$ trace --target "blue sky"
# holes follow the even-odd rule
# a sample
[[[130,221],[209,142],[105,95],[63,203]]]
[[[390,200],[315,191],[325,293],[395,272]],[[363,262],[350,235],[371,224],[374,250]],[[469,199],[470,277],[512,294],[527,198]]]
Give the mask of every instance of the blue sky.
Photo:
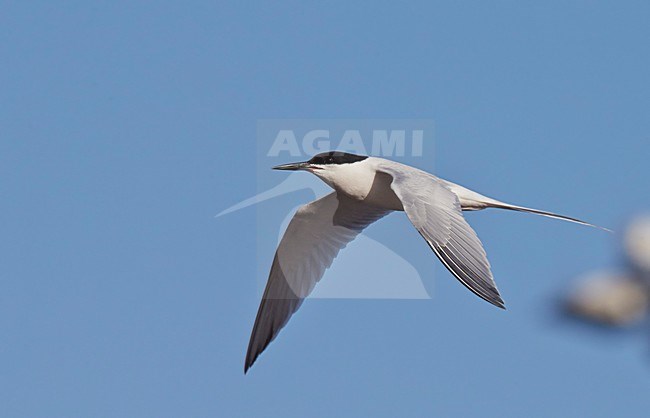
[[[416,2],[405,5],[382,2],[283,3],[15,1],[2,3],[0,18],[0,213],[2,217],[0,279],[0,403],[3,416],[432,416],[645,416],[650,363],[647,332],[601,332],[558,321],[551,302],[580,273],[618,263],[618,237],[558,221],[497,211],[467,214],[487,250],[508,311],[500,311],[479,300],[453,280],[399,213],[370,228],[368,233],[384,243],[399,235],[398,251],[436,289],[433,300],[309,300],[245,377],[242,372],[246,345],[258,304],[258,264],[272,256],[273,247],[258,249],[257,212],[279,213],[311,198],[301,191],[215,220],[215,213],[256,193],[260,177],[282,181],[286,173],[258,173],[256,125],[261,118],[422,118],[435,120],[435,157],[410,162],[496,198],[570,214],[619,230],[627,216],[650,208],[647,159],[650,154],[649,9],[646,2]]]

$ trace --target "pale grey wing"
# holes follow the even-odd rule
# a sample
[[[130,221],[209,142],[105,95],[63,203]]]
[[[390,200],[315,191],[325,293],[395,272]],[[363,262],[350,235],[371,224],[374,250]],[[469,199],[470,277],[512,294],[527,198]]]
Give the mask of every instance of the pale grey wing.
[[[378,168],[394,177],[390,186],[402,203],[407,216],[437,256],[447,268],[460,282],[477,295],[492,304],[505,309],[504,303],[498,291],[491,272],[489,262],[479,238],[463,217],[458,197],[440,182],[438,178],[427,173],[401,164],[391,164],[387,162]]]
[[[245,372],[249,369],[259,355],[278,334],[324,274],[325,270],[331,265],[338,252],[350,242],[367,226],[386,215],[389,211],[352,200],[335,192],[301,207],[291,220],[277,249],[266,286],[251,335],[245,361]]]

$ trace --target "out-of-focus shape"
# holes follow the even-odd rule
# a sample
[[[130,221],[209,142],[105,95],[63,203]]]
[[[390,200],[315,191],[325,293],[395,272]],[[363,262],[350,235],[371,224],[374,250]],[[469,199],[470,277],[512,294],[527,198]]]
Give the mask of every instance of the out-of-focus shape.
[[[565,300],[565,308],[567,312],[581,319],[600,324],[618,327],[626,327],[636,324],[646,316],[650,310],[650,215],[646,214],[635,218],[629,223],[625,231],[623,246],[626,260],[625,269],[618,272],[606,271],[598,271],[589,273],[584,276]]]
[[[633,266],[647,280],[650,275],[650,215],[644,215],[633,220],[628,226],[626,230],[624,243],[627,256]]]
[[[649,303],[647,288],[643,283],[624,273],[597,272],[591,273],[584,277],[570,295],[567,301],[566,307],[570,313],[588,321],[620,327],[633,325],[643,319],[648,309]]]

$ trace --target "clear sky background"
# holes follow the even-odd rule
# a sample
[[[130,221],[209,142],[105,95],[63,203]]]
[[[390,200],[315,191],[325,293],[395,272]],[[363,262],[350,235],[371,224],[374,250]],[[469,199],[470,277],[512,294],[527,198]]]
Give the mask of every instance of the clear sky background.
[[[0,415],[9,417],[350,416],[646,416],[650,405],[650,335],[644,330],[606,332],[564,323],[555,315],[553,302],[577,274],[618,263],[618,238],[596,230],[527,215],[495,211],[467,214],[485,245],[508,310],[503,312],[476,298],[450,276],[399,213],[368,230],[383,243],[399,237],[395,250],[435,284],[433,300],[309,300],[245,377],[243,371],[244,353],[258,304],[257,263],[269,263],[274,247],[258,254],[257,209],[251,208],[215,220],[215,213],[257,192],[256,123],[261,118],[431,118],[436,123],[435,158],[412,163],[497,198],[561,212],[619,229],[628,216],[650,207],[648,157],[650,153],[650,7],[647,2],[420,2],[402,5],[391,2],[328,3],[3,1],[0,10]],[[300,193],[266,202],[262,210],[284,210],[310,197]],[[286,173],[268,172],[280,182]]]

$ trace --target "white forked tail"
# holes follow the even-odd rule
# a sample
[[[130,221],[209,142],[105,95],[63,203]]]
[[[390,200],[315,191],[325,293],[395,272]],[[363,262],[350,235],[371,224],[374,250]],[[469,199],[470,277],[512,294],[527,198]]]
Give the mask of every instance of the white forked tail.
[[[531,213],[551,218],[559,219],[596,228],[612,233],[614,232],[607,228],[592,224],[582,220],[546,211],[509,204],[488,197],[480,194],[457,184],[442,180],[447,187],[458,196],[462,210],[479,210],[487,208],[496,208]]]
[[[501,202],[491,199],[486,203],[488,208],[489,207],[531,213],[551,218],[559,219],[567,221],[600,229],[608,232],[613,233],[613,231],[607,228],[592,224],[582,220],[554,213],[520,206],[513,205]]]

